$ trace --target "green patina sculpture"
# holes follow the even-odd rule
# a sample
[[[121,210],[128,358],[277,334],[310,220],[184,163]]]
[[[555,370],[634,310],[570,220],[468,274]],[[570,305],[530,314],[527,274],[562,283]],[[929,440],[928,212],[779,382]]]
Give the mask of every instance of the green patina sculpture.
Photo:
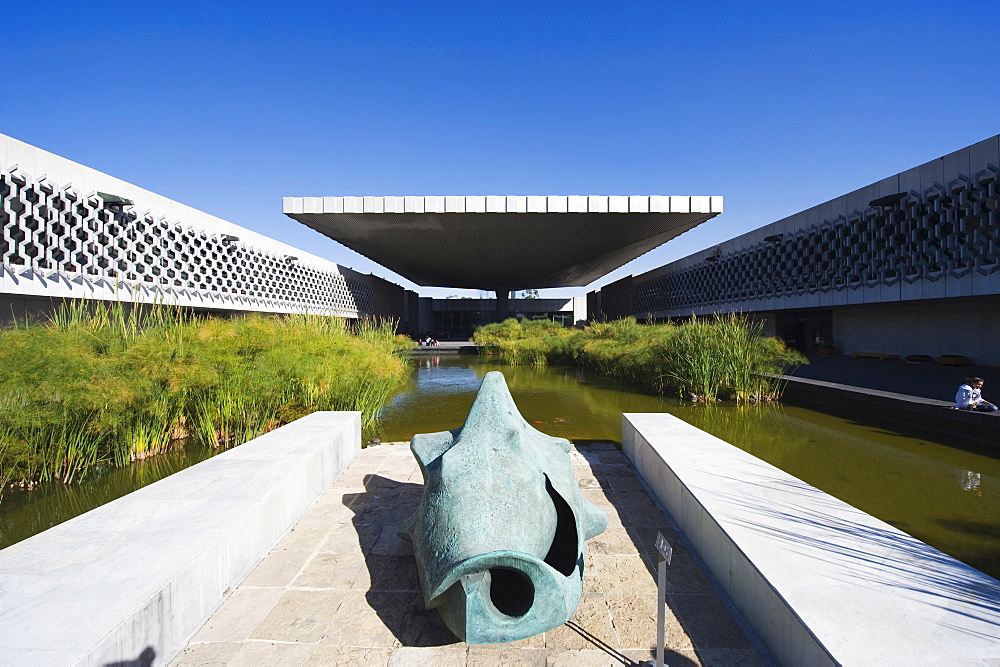
[[[582,497],[575,480],[569,456],[570,442],[535,431],[520,415],[500,372],[487,373],[463,428],[452,431],[415,435],[410,446],[419,463],[425,486],[419,509],[400,527],[399,536],[412,542],[427,608],[436,608],[451,631],[468,643],[487,644],[507,642],[533,636],[565,623],[575,611],[582,591],[585,541],[605,530],[608,519],[602,510]]]

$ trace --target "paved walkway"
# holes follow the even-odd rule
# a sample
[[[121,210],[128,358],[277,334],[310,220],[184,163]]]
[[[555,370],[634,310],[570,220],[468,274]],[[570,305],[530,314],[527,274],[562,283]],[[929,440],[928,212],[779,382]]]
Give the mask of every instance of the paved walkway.
[[[255,664],[458,665],[627,665],[653,658],[655,643],[656,597],[654,539],[659,530],[675,545],[674,561],[668,569],[667,662],[674,667],[693,665],[756,665],[765,664],[651,501],[622,454],[610,446],[585,446],[571,453],[577,478],[585,496],[609,513],[609,530],[589,542],[583,598],[575,616],[565,625],[535,637],[505,645],[479,646],[462,643],[447,630],[435,612],[424,609],[411,546],[396,536],[397,527],[416,507],[423,487],[420,473],[407,445],[393,444],[365,449],[337,482],[241,584],[172,664]]]

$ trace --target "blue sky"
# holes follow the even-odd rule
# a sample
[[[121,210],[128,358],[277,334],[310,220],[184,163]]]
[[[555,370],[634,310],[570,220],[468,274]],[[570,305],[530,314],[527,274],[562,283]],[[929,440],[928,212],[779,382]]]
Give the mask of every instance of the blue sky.
[[[722,194],[727,212],[596,282],[591,289],[631,273],[640,273],[1000,132],[1000,79],[996,49],[1000,2],[677,3],[673,2],[370,2],[103,2],[7,3],[0,15],[0,56],[5,64],[0,99],[1,132],[364,272],[372,272],[412,288],[412,284],[282,215],[282,196],[438,194]],[[470,294],[460,290],[417,288],[424,295]],[[583,294],[581,289],[543,291],[543,295]]]

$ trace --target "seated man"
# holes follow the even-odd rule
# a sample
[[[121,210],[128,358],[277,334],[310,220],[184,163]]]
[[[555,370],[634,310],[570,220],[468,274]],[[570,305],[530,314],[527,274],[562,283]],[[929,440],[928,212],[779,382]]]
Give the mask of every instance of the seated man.
[[[960,386],[955,399],[956,403],[955,408],[962,410],[992,412],[998,409],[996,405],[983,399],[980,392],[984,382],[981,378],[975,377],[967,379],[967,383]]]

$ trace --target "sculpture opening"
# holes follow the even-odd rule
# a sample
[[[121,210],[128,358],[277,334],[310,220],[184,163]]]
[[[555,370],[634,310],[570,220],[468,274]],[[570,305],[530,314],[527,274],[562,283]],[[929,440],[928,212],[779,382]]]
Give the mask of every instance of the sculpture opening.
[[[577,568],[579,557],[577,528],[574,514],[567,502],[555,491],[547,475],[545,479],[546,490],[550,497],[556,510],[557,519],[554,538],[544,561],[565,576],[570,576]]]
[[[572,469],[569,440],[544,435],[522,419],[500,372],[488,372],[463,427],[452,431],[415,435],[410,445],[423,474],[424,490],[418,510],[400,527],[399,536],[412,542],[426,606],[436,609],[453,634],[471,644],[487,644],[508,642],[530,637],[565,623],[575,611],[582,593],[586,540],[606,530],[607,518],[603,511],[582,497]]]
[[[529,611],[534,601],[534,587],[529,577],[516,569],[502,568],[491,568],[489,572],[491,576],[490,593],[490,598],[497,611],[507,616],[516,617],[522,616]]]

